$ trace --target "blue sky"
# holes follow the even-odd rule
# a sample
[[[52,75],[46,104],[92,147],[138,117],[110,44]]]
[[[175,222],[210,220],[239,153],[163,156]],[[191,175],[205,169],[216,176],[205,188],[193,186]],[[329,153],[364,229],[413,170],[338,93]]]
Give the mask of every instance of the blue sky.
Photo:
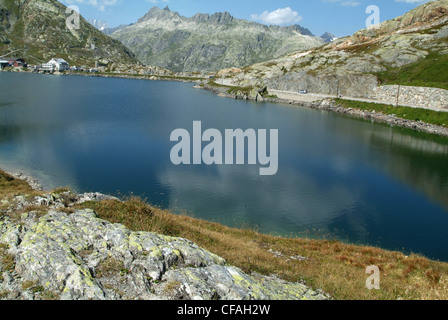
[[[297,23],[309,29],[315,34],[319,36],[327,31],[332,33],[339,37],[352,34],[357,31],[365,28],[365,24],[369,14],[366,14],[366,8],[370,5],[376,5],[380,10],[380,20],[384,21],[397,17],[428,1],[426,0],[298,0],[293,1],[283,0],[228,0],[224,1],[202,0],[60,0],[66,5],[74,4],[78,6],[82,15],[86,18],[92,18],[106,21],[112,27],[122,24],[129,24],[135,22],[147,12],[151,7],[156,6],[162,8],[168,5],[172,11],[178,11],[181,15],[189,17],[199,12],[204,13],[213,13],[221,11],[230,12],[234,17],[269,24],[289,25]]]

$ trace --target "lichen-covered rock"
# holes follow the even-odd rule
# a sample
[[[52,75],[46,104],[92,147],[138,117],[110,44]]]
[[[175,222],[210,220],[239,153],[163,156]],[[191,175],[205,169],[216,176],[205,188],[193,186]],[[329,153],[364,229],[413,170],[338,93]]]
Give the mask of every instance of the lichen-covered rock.
[[[196,269],[194,268],[189,268],[178,270],[170,270],[163,276],[164,285],[157,288],[161,295],[166,294],[173,295],[178,298],[187,298],[193,300],[215,300],[219,299],[226,300],[307,300],[326,299],[323,295],[311,290],[303,284],[284,282],[274,277],[269,277],[258,275],[247,275],[237,268],[229,266],[213,265],[209,267]]]
[[[134,232],[119,224],[113,224],[99,218],[93,210],[87,209],[68,214],[52,207],[47,214],[40,215],[35,212],[26,213],[15,219],[4,216],[0,222],[0,267],[2,274],[0,281],[0,299],[93,299],[97,300],[134,299],[306,299],[324,299],[324,295],[318,294],[301,284],[284,282],[276,278],[257,275],[247,275],[237,268],[227,265],[225,260],[197,246],[189,240],[165,236],[148,232]]]

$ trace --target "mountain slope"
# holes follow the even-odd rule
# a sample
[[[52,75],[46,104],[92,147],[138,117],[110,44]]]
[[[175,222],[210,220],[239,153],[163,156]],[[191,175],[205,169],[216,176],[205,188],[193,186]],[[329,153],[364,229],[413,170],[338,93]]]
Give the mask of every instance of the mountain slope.
[[[236,19],[228,13],[217,13],[212,15],[199,13],[190,18],[183,17],[176,12],[172,12],[168,7],[161,9],[154,7],[135,24],[120,29],[111,34],[112,37],[119,40],[134,52],[143,63],[160,66],[175,71],[216,71],[223,68],[244,66],[278,57],[299,50],[305,50],[319,46],[324,43],[322,39],[313,36],[310,31],[299,26],[284,27],[272,26],[267,26],[253,22]]]
[[[443,88],[448,87],[447,77],[442,74],[446,67],[448,48],[448,0],[437,0],[423,5],[398,18],[382,23],[379,28],[362,30],[352,36],[338,39],[325,46],[304,52],[299,52],[264,63],[254,65],[244,69],[233,77],[233,83],[242,86],[266,85],[273,89],[293,91],[304,89],[308,91],[333,95],[339,92],[345,95],[355,97],[369,97],[379,83],[398,83],[402,84],[434,86]]]
[[[69,30],[66,26],[66,19],[71,15],[66,13],[66,7],[55,0],[22,0],[18,1],[8,0],[0,0],[0,55],[13,51],[19,50],[13,54],[24,58],[30,63],[40,63],[45,62],[54,57],[66,59],[69,63],[78,65],[83,64],[93,65],[97,61],[103,64],[126,65],[137,64],[138,61],[131,51],[117,41],[105,35],[94,27],[81,17],[79,30]]]

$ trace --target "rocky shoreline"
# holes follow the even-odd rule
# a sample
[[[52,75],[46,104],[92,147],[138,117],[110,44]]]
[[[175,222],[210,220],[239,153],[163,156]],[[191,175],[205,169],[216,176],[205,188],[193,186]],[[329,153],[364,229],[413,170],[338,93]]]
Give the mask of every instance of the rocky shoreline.
[[[50,75],[63,76],[76,76],[93,77],[112,78],[131,79],[140,80],[163,81],[172,81],[188,83],[201,83],[204,78],[199,77],[196,79],[187,75],[167,74],[141,74],[137,73],[121,74],[112,74],[97,73],[77,72],[69,71],[65,73],[55,72]],[[7,72],[30,73],[37,73],[30,70],[25,70],[18,68],[11,70],[0,70],[0,72]]]
[[[328,99],[317,102],[310,103],[284,99],[268,97],[264,97],[256,90],[248,94],[242,92],[228,93],[228,88],[205,84],[200,86],[195,86],[195,88],[207,90],[221,97],[246,100],[250,101],[265,102],[285,104],[294,105],[332,112],[343,114],[353,117],[390,125],[391,126],[404,128],[426,133],[433,134],[441,136],[448,137],[448,128],[427,123],[420,121],[413,121],[397,117],[376,112],[371,112],[357,109],[345,108]]]
[[[185,239],[166,236],[149,232],[134,232],[120,224],[114,224],[102,219],[91,209],[78,209],[74,206],[106,200],[121,201],[117,198],[97,193],[76,194],[70,191],[58,193],[40,193],[36,195],[18,195],[6,197],[0,200],[0,300],[170,300],[320,300],[329,299],[328,295],[311,289],[304,284],[287,282],[276,277],[245,273],[240,269],[230,265],[222,258]],[[31,179],[20,174],[16,175],[21,178]]]
[[[95,77],[116,78],[144,80],[157,81],[174,81],[188,83],[195,83],[194,87],[198,89],[203,89],[211,92],[220,97],[224,97],[228,98],[246,100],[294,105],[343,114],[353,117],[385,124],[392,126],[404,128],[426,133],[431,134],[448,137],[448,128],[427,123],[420,121],[413,121],[397,117],[376,112],[372,112],[349,108],[345,108],[328,99],[311,103],[263,96],[256,88],[253,92],[247,93],[236,90],[234,93],[228,93],[228,87],[212,86],[204,82],[200,79],[197,80],[187,79],[180,77],[170,77],[154,76],[148,77],[129,74],[130,75],[121,75],[89,74],[69,73],[68,75]]]
[[[174,76],[144,75],[135,75],[131,74],[127,75],[123,75],[117,74],[118,75],[110,74],[111,75],[105,74],[91,74],[85,73],[87,74],[79,73],[69,73],[65,75],[77,76],[96,77],[113,78],[130,79],[139,80],[162,81],[172,81],[188,83],[199,83],[203,80],[201,79],[194,80],[190,79],[186,79],[180,76],[178,77]]]
[[[37,179],[30,176],[24,174],[20,172],[7,172],[8,174],[17,179],[20,180],[26,181],[30,186],[33,190],[38,191],[42,191],[43,189],[42,185],[41,185]]]
[[[237,90],[233,93],[228,93],[228,88],[210,86],[199,79],[197,80],[187,80],[175,77],[170,79],[153,76],[145,80],[164,81],[177,81],[187,83],[196,83],[195,88],[200,89],[204,89],[214,93],[218,96],[235,99],[250,100],[260,102],[267,102],[294,105],[344,114],[354,117],[385,124],[392,126],[404,128],[426,133],[431,134],[448,137],[448,128],[427,123],[420,121],[414,121],[401,118],[376,112],[372,112],[349,108],[345,108],[328,99],[311,103],[285,99],[275,98],[263,95],[261,91],[266,91],[266,89],[255,90],[247,94]],[[96,75],[99,77],[110,77],[130,79],[146,79],[138,76],[102,75]]]

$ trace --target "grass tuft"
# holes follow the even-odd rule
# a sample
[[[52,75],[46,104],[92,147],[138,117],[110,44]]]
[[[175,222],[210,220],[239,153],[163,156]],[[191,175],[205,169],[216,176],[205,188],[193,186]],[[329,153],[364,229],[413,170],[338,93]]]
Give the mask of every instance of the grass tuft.
[[[433,87],[440,88],[448,90],[448,55],[442,55],[436,52],[431,52],[427,57],[409,65],[398,68],[390,68],[389,70],[376,74],[382,84],[398,84],[410,86]]]
[[[348,108],[358,109],[368,111],[374,111],[389,115],[394,115],[401,118],[413,121],[420,121],[431,124],[446,127],[448,127],[448,112],[441,111],[437,111],[426,109],[420,108],[416,108],[401,106],[396,106],[381,104],[357,101],[348,100],[340,99],[335,99],[335,102],[343,107]]]
[[[399,252],[393,252],[373,247],[351,245],[332,240],[319,240],[277,237],[261,234],[253,229],[234,229],[219,224],[197,219],[184,215],[174,215],[168,211],[153,207],[140,199],[134,197],[123,203],[116,201],[105,201],[82,205],[94,209],[103,219],[116,223],[121,223],[135,231],[147,231],[189,239],[204,248],[226,259],[229,264],[237,266],[247,273],[256,272],[267,275],[276,275],[285,280],[294,282],[303,280],[315,289],[322,289],[336,299],[363,300],[390,299],[448,299],[447,284],[444,280],[448,272],[448,263],[437,262],[418,255],[407,256]],[[371,265],[377,265],[381,272],[381,291],[366,289],[365,282],[367,278],[366,268]],[[292,259],[299,256],[307,259]],[[280,251],[281,255],[273,254]]]
[[[6,173],[0,170],[0,197],[3,197],[11,195],[18,194],[32,193],[33,189],[31,188],[27,182],[17,179]]]

